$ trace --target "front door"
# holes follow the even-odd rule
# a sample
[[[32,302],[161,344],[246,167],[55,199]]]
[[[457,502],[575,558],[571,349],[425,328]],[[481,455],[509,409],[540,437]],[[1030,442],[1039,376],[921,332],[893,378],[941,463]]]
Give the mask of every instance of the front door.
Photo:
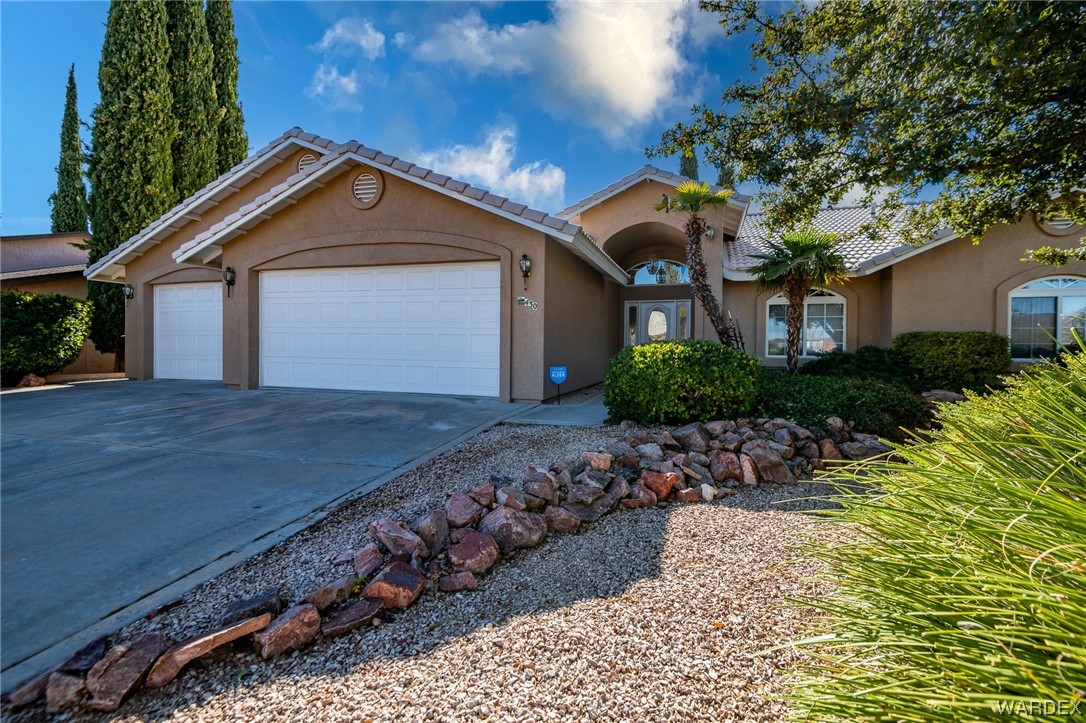
[[[654,341],[689,338],[691,334],[691,302],[687,300],[666,300],[662,301],[628,301],[625,305],[625,324],[624,339],[625,345],[643,344]]]

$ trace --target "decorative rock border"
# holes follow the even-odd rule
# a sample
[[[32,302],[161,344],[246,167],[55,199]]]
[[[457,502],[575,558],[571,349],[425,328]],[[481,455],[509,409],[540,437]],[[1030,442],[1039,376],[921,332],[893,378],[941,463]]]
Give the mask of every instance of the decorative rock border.
[[[169,646],[159,635],[146,635],[108,649],[106,639],[95,641],[58,667],[10,694],[12,706],[27,706],[44,699],[50,714],[79,706],[111,713],[142,687],[161,687],[172,681],[188,663],[232,641],[250,638],[258,654],[265,660],[301,650],[320,636],[331,638],[369,626],[385,617],[389,611],[407,609],[427,590],[449,593],[476,589],[479,579],[508,555],[540,545],[549,534],[573,534],[612,511],[682,503],[709,502],[735,494],[738,488],[766,483],[788,483],[839,462],[888,454],[891,450],[874,436],[853,433],[841,419],[830,417],[824,430],[811,431],[782,419],[745,419],[693,424],[653,435],[623,423],[628,434],[605,449],[584,451],[579,458],[544,467],[529,465],[519,483],[508,477],[491,476],[488,483],[448,496],[442,509],[431,510],[411,523],[385,518],[374,520],[368,528],[374,541],[357,550],[344,550],[331,561],[333,566],[352,566],[353,570],[287,607],[276,589],[232,603],[222,614],[219,628]]]

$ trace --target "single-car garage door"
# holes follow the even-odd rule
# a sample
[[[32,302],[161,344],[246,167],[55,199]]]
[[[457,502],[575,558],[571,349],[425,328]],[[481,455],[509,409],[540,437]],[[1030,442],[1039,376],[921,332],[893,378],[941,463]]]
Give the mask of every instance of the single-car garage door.
[[[270,386],[499,396],[500,274],[498,262],[277,271],[261,273],[261,385]]]
[[[222,380],[222,283],[212,282],[157,285],[154,290],[154,376],[160,379]]]

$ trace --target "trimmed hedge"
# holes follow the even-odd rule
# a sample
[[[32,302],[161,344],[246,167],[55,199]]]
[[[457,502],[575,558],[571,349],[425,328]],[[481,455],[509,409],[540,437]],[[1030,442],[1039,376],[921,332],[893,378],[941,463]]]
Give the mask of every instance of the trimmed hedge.
[[[764,369],[761,374],[755,408],[760,416],[785,418],[805,427],[822,428],[827,417],[836,416],[855,425],[857,431],[874,434],[891,439],[903,439],[901,428],[913,429],[928,426],[931,417],[929,407],[920,395],[902,385],[870,379],[792,374],[780,369]]]
[[[898,384],[917,391],[923,391],[927,388],[917,372],[910,367],[900,351],[893,349],[886,349],[870,345],[859,348],[855,352],[835,351],[820,355],[800,368],[799,372],[806,375],[840,377],[860,379],[874,379],[887,383]]]
[[[92,305],[88,302],[57,294],[38,295],[24,291],[2,290],[0,294],[0,370],[5,384],[15,381],[28,373],[44,376],[61,370],[78,357],[89,332]]]
[[[952,390],[967,388],[981,390],[986,386],[998,383],[998,377],[1009,370],[1011,362],[1009,337],[989,332],[972,331],[968,332],[911,332],[900,335],[893,340],[893,348],[910,368],[915,371],[929,388],[937,387]]]
[[[755,398],[760,363],[755,357],[711,341],[689,339],[657,342],[625,348],[612,358],[605,380],[604,402],[608,409],[610,423],[629,419],[641,423],[684,423],[696,420],[729,419],[748,414]]]

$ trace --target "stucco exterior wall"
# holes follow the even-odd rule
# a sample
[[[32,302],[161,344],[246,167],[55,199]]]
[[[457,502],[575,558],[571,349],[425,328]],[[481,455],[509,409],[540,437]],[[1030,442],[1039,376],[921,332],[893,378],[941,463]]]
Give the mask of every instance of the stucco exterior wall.
[[[570,392],[602,381],[606,373],[608,361],[618,351],[621,334],[619,285],[604,277],[553,239],[548,239],[545,263],[546,272],[545,293],[546,305],[541,307],[545,322],[544,375],[551,365],[563,365],[568,367],[568,378],[561,388],[563,392]],[[544,397],[554,397],[559,389],[546,376]],[[526,296],[530,298],[536,276],[534,270]]]

